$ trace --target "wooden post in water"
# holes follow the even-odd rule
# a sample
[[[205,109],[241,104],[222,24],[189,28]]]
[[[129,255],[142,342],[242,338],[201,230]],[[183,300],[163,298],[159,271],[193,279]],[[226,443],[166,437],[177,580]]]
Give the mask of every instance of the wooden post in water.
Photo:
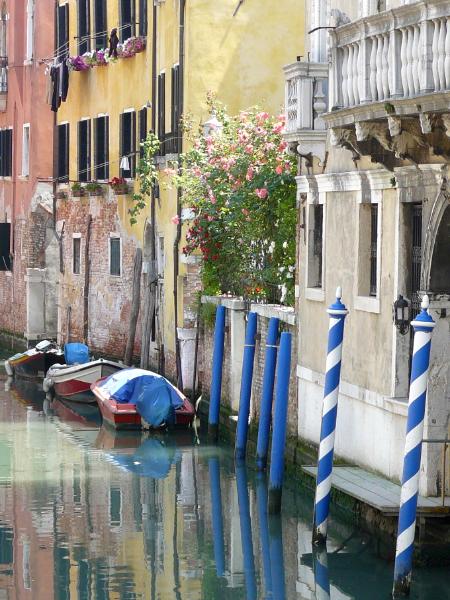
[[[132,300],[129,329],[124,359],[124,363],[127,365],[131,365],[133,354],[137,322],[140,308],[141,273],[142,271],[142,248],[136,248],[134,262],[133,277]]]

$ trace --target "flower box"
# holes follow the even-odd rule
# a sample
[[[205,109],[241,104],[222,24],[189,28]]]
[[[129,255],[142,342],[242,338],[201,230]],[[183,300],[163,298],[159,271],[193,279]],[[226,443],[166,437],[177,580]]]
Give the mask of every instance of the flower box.
[[[118,49],[118,53],[120,58],[130,58],[136,55],[136,54],[144,51],[146,47],[146,38],[143,36],[134,36],[136,37],[131,37],[124,41],[123,44],[119,44]]]
[[[84,187],[79,184],[76,183],[72,186],[71,191],[72,197],[76,198],[83,197],[86,195],[86,191]]]
[[[75,56],[69,57],[69,68],[74,71],[83,71],[90,70],[91,66],[86,55]],[[86,53],[89,54],[91,53]]]
[[[112,190],[115,195],[125,195],[129,193],[130,192],[130,188],[127,182],[124,178],[120,177],[114,177],[109,183],[110,186]]]
[[[88,182],[84,188],[85,192],[87,192],[89,196],[103,196],[104,194],[104,187],[100,184],[93,182],[89,183]]]
[[[67,191],[63,190],[58,190],[55,195],[56,199],[62,200],[66,200],[68,198],[68,194]]]

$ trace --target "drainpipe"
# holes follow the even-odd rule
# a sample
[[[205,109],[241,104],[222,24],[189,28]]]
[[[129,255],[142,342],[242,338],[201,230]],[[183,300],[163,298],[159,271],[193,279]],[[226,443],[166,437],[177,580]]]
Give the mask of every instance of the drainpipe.
[[[176,235],[173,247],[174,275],[174,318],[175,340],[177,380],[177,386],[183,390],[180,349],[180,342],[178,336],[178,287],[179,265],[179,246],[182,230],[181,219],[177,225]],[[184,66],[185,52],[184,48],[185,44],[185,12],[186,0],[180,0],[179,40],[179,58],[180,80],[179,114],[182,115],[184,107]],[[176,214],[181,215],[182,197],[182,190],[178,186],[177,193],[177,210]],[[182,137],[181,134],[179,138],[178,155],[178,169],[180,173],[181,167]]]

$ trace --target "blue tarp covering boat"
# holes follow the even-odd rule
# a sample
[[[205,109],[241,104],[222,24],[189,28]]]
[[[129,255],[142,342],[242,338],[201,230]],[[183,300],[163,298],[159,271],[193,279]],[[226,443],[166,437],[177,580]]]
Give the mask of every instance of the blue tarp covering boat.
[[[175,419],[175,410],[181,407],[184,402],[184,396],[166,379],[160,375],[142,369],[128,368],[113,374],[98,385],[104,392],[118,403],[123,404],[133,404],[141,417],[153,427],[158,427],[164,423],[168,424]]]
[[[109,453],[110,460],[115,464],[128,471],[139,474],[138,475],[155,479],[163,479],[169,474],[171,466],[179,459],[181,455],[175,446],[169,445],[160,440],[151,438],[144,441],[140,447],[131,455],[119,452]]]

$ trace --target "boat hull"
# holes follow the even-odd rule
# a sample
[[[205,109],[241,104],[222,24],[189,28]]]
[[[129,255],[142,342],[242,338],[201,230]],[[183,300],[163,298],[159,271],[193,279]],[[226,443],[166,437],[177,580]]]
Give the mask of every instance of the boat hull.
[[[60,351],[51,350],[47,352],[39,352],[34,349],[8,359],[8,366],[13,372],[15,376],[27,379],[43,379],[50,367],[64,359],[64,354]]]
[[[91,389],[91,385],[98,380],[108,376],[119,370],[123,369],[123,365],[115,362],[102,359],[81,365],[68,366],[50,369],[45,380],[45,390],[52,388],[57,396],[68,399],[75,402],[86,403],[95,403],[96,399]]]
[[[128,403],[125,404],[117,402],[106,394],[99,385],[100,381],[94,383],[91,387],[97,401],[98,406],[103,418],[104,422],[118,430],[124,430],[129,429],[139,430],[145,428],[140,416],[136,409],[136,405]],[[184,402],[181,408],[175,410],[175,426],[186,427],[190,426],[195,416],[195,411],[194,407],[187,398],[184,398]]]

